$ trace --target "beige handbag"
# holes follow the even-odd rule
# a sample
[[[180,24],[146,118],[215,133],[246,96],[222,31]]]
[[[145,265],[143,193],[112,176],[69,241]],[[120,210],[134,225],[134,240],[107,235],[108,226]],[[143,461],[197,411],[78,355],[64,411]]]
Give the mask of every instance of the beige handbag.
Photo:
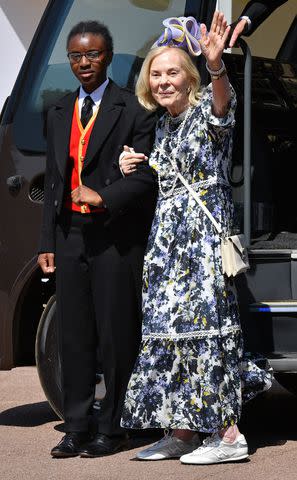
[[[246,272],[249,268],[249,263],[246,246],[245,245],[245,239],[243,234],[226,237],[221,239],[221,245],[222,267],[223,271],[228,277],[235,276],[240,273]]]
[[[247,251],[244,240],[244,234],[222,237],[221,240],[221,247],[222,265],[223,273],[230,277],[234,277],[238,274],[247,271],[249,268],[249,263]],[[201,200],[199,196],[187,182],[182,175],[178,171],[177,176],[190,193],[207,216],[212,222],[219,234],[222,235],[222,229],[221,227]]]

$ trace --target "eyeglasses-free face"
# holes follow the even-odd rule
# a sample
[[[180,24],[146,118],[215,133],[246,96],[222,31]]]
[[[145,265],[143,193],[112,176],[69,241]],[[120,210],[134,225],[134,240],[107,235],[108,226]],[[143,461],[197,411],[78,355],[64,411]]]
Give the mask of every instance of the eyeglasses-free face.
[[[90,93],[100,86],[106,79],[107,73],[107,68],[112,59],[112,52],[107,50],[105,39],[100,35],[89,33],[88,33],[74,35],[69,41],[67,55],[70,61],[70,65],[73,73],[79,81],[87,93]]]
[[[179,48],[169,48],[154,58],[150,66],[149,83],[152,96],[158,104],[167,109],[172,116],[176,116],[186,109],[189,104],[189,93],[190,79],[183,66],[183,58]]]

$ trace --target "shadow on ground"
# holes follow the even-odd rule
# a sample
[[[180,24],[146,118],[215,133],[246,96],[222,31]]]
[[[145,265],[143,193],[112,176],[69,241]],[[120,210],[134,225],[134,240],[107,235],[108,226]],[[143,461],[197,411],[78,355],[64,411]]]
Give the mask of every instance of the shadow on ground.
[[[257,449],[275,445],[283,445],[289,440],[297,441],[297,427],[296,396],[290,393],[275,382],[271,390],[259,396],[244,406],[240,427],[241,431],[246,435],[248,441],[250,454],[255,453]]]
[[[49,405],[47,401],[39,402],[40,403],[27,404],[19,406],[3,411],[0,415],[0,425],[5,426],[34,427],[47,423],[55,421],[59,419],[53,411]]]
[[[254,453],[260,448],[278,445],[283,445],[288,441],[297,441],[297,427],[296,396],[288,392],[275,382],[271,390],[259,396],[244,406],[240,428],[241,432],[247,437],[250,455]],[[37,403],[21,405],[4,411],[0,414],[0,425],[7,426],[33,427],[52,422],[59,422],[61,419],[54,413],[47,401]],[[163,434],[162,430],[133,430],[129,432],[130,438],[130,448],[140,448],[161,438]],[[58,431],[64,432],[64,423],[57,423],[54,428]]]

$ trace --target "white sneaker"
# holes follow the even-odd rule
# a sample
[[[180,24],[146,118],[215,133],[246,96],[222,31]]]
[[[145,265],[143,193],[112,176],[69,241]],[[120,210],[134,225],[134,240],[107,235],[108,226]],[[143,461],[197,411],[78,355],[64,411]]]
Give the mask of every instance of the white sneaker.
[[[136,457],[141,460],[160,460],[172,458],[179,458],[183,455],[190,452],[195,448],[200,445],[200,442],[198,434],[194,434],[193,438],[187,442],[173,436],[173,432],[169,433],[171,434],[165,433],[164,437],[160,440],[148,448],[137,453]]]
[[[242,460],[248,457],[248,446],[245,438],[241,433],[233,443],[227,443],[216,433],[204,440],[202,445],[191,453],[181,456],[180,461],[184,464],[212,464],[225,462]]]

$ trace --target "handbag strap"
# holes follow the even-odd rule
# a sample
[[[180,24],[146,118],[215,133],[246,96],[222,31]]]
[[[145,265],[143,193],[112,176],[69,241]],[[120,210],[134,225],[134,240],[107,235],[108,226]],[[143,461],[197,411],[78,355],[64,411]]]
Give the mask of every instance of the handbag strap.
[[[182,183],[193,197],[203,211],[211,221],[218,232],[220,234],[222,233],[222,229],[221,227],[207,208],[204,204],[199,197],[199,196],[181,174],[180,172],[176,172],[178,177]]]
[[[182,183],[193,197],[207,217],[208,217],[213,224],[219,234],[223,233],[222,232],[222,229],[218,222],[215,219],[211,213],[204,204],[199,197],[199,196],[185,179],[179,171],[177,165],[174,154],[172,154],[172,158],[169,157],[169,160],[176,173],[177,176]]]

